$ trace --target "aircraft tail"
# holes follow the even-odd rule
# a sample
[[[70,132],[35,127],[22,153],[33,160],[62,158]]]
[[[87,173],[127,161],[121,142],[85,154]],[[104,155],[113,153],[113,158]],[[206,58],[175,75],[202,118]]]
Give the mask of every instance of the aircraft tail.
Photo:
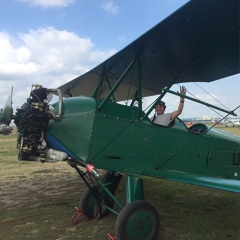
[[[12,105],[12,101],[13,87],[12,88],[10,94],[11,95],[9,95],[4,107],[0,113],[0,123],[2,124],[9,125],[11,123],[13,111]]]

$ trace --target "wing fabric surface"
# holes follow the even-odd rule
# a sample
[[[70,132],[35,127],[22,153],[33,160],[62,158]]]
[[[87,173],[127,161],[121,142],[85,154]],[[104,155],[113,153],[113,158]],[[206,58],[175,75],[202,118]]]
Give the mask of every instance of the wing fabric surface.
[[[123,49],[93,69],[60,87],[63,93],[64,97],[68,97],[68,91],[73,96],[77,96],[82,95],[91,96],[97,84],[103,77],[108,80],[111,86],[113,86],[125,70],[134,59],[138,59],[141,68],[143,96],[147,96],[155,94],[160,94],[163,87],[169,86],[174,83],[195,82],[209,82],[240,73],[239,53],[240,55],[239,42],[240,31],[239,26],[240,19],[239,12],[239,0],[210,0],[206,1],[200,0],[192,0]],[[126,96],[122,96],[128,90],[128,85],[137,86],[137,80],[133,81],[137,75],[137,67],[134,67],[124,80],[125,85],[119,87],[119,94],[116,98],[117,101],[124,100]],[[105,97],[107,92],[107,87],[101,89],[101,97]]]
[[[203,176],[184,172],[169,171],[165,171],[162,176],[163,179],[171,180],[185,183],[197,185],[207,187],[219,189],[232,192],[239,193],[240,193],[240,185],[239,180],[228,179],[212,177]]]

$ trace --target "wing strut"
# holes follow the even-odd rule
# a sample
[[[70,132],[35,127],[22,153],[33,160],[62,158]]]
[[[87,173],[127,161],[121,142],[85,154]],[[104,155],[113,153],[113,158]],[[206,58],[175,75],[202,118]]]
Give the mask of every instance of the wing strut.
[[[106,104],[117,89],[127,75],[133,67],[135,65],[136,59],[134,59],[130,64],[127,69],[126,69],[122,75],[113,87],[109,93],[103,101],[98,108],[98,111]]]
[[[102,76],[98,84],[97,85],[97,86],[94,91],[92,95],[93,98],[98,98],[96,97],[101,96],[101,92],[100,91],[99,93],[101,86],[102,88],[103,82],[105,82],[107,87],[110,93],[111,89],[112,89],[108,79],[107,78]],[[114,95],[112,95],[112,99],[115,103],[116,101]]]
[[[104,77],[102,76],[94,91],[91,97],[96,98],[97,98],[97,96],[101,86],[102,86],[104,79]]]
[[[106,78],[104,78],[109,91],[110,92],[112,88],[108,79]],[[112,95],[112,99],[115,103],[116,101],[116,100],[114,96],[115,95]]]
[[[167,92],[172,94],[175,95],[185,98],[198,103],[202,104],[207,106],[218,110],[226,113],[230,115],[236,116],[238,115],[233,112],[234,111],[229,111],[218,107],[210,104],[208,103],[194,98],[180,94],[181,93],[177,93],[166,88],[165,88],[162,90],[166,93]]]
[[[137,78],[138,76],[138,103],[139,115],[138,113],[139,118],[141,118],[143,114],[142,111],[142,87],[141,83],[142,79],[142,73],[140,61],[137,61],[138,74]]]

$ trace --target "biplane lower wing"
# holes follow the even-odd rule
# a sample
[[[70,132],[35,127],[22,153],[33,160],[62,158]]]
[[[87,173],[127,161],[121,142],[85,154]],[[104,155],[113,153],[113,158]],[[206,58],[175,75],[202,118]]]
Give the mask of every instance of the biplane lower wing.
[[[239,180],[227,179],[222,178],[210,177],[194,174],[187,173],[185,172],[181,172],[168,170],[166,171],[159,172],[158,178],[161,174],[161,178],[174,181],[185,183],[202,186],[205,187],[216,188],[214,189],[224,190],[237,193],[240,193],[240,184]]]

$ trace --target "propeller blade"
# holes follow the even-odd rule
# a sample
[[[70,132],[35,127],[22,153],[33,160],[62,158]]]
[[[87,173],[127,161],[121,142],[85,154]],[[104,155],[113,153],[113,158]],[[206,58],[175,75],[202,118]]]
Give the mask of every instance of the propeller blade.
[[[10,93],[10,96],[9,94],[8,98],[2,111],[0,117],[0,123],[8,125],[11,123],[13,110],[12,107],[12,100],[13,90],[13,86]]]

